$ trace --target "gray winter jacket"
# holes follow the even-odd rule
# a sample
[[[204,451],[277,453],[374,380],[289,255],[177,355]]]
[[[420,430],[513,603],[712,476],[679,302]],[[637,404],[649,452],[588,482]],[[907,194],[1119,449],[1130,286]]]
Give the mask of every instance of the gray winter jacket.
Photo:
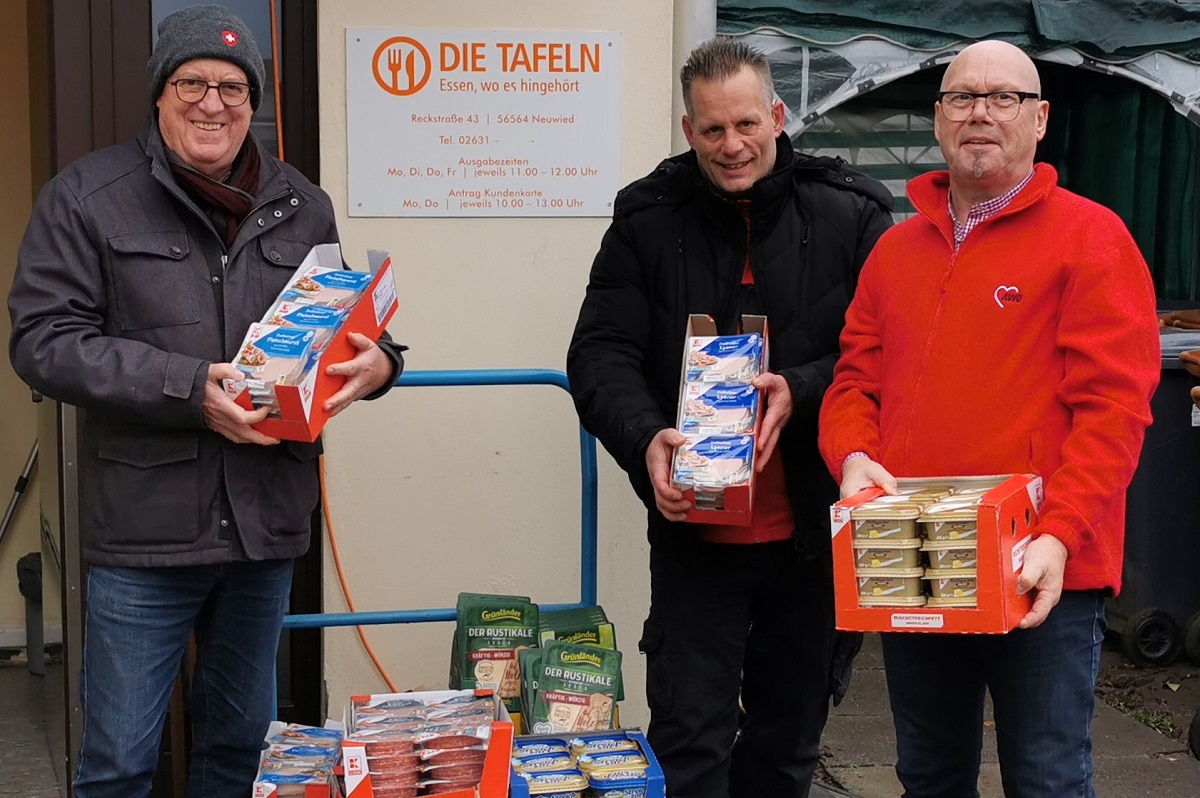
[[[321,445],[285,441],[276,446],[238,445],[203,427],[201,411],[208,365],[232,360],[250,323],[259,320],[312,245],[338,241],[334,213],[328,196],[291,167],[262,152],[258,202],[227,251],[208,217],[174,180],[156,122],[135,141],[89,154],[67,167],[42,189],[21,246],[9,306],[12,322],[10,358],[16,373],[38,392],[86,410],[80,441],[81,528],[86,558],[93,564],[140,567],[208,564],[240,559],[279,559],[299,556],[309,547],[310,516],[319,498],[316,458]],[[399,374],[402,347],[380,341]]]

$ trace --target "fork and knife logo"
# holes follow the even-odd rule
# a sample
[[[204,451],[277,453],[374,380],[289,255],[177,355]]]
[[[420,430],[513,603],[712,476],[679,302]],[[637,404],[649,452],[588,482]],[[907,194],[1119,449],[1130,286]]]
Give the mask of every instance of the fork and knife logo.
[[[426,48],[418,41],[406,36],[388,38],[376,49],[373,60],[372,69],[375,80],[384,91],[397,96],[407,96],[417,93],[425,86],[432,74],[432,61]]]

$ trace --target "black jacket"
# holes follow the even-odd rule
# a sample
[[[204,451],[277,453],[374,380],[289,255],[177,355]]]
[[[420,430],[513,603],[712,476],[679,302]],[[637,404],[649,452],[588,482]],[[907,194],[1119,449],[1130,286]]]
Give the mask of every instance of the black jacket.
[[[85,556],[93,564],[138,567],[207,564],[237,559],[276,559],[300,556],[308,546],[311,513],[319,498],[317,464],[321,444],[284,441],[277,446],[238,445],[203,427],[201,414],[208,364],[232,361],[250,323],[258,321],[314,244],[338,241],[334,213],[328,196],[294,169],[262,151],[258,202],[227,251],[207,216],[176,183],[155,123],[138,140],[92,153],[68,166],[42,189],[18,254],[18,265],[9,299],[12,328],[10,355],[15,372],[37,391],[86,410],[79,448],[82,536]],[[399,372],[402,347],[380,341]]]
[[[680,371],[688,314],[712,315],[721,334],[734,333],[742,310],[740,282],[746,258],[747,224],[735,202],[719,192],[700,172],[694,151],[663,161],[654,172],[619,192],[611,223],[596,257],[566,362],[572,394],[583,424],[614,457],[649,510],[651,537],[670,524],[657,511],[643,458],[654,434],[676,424]],[[770,320],[770,369],[786,377],[795,408],[779,444],[797,527],[797,541],[804,550],[820,551],[829,545],[828,507],[837,497],[837,489],[817,451],[818,410],[839,353],[838,339],[858,274],[873,245],[890,223],[891,196],[882,185],[839,160],[796,154],[785,134],[777,139],[776,169],[750,189],[749,253],[759,304]]]

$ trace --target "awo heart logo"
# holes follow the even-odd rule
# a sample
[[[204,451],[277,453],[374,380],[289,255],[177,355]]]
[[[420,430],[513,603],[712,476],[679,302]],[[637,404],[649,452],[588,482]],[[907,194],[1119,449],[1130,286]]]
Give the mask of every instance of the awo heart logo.
[[[994,292],[994,299],[999,307],[1003,309],[1005,303],[1020,303],[1022,299],[1022,295],[1018,286],[1013,286],[999,285]]]

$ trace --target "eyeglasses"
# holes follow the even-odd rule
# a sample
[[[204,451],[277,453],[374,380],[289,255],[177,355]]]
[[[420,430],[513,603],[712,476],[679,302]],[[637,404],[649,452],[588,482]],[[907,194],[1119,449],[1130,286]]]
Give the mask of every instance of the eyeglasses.
[[[251,87],[247,83],[231,82],[210,83],[205,80],[182,78],[172,81],[168,81],[175,89],[176,94],[181,101],[188,103],[196,103],[202,101],[210,89],[217,89],[219,97],[226,106],[231,107],[241,106],[249,99]]]
[[[957,91],[940,91],[936,96],[946,118],[951,121],[966,121],[973,113],[977,99],[984,99],[988,113],[994,121],[1010,121],[1016,118],[1024,101],[1031,99],[1036,100],[1040,99],[1039,94],[1031,92],[1009,91],[1001,91],[977,93]]]

